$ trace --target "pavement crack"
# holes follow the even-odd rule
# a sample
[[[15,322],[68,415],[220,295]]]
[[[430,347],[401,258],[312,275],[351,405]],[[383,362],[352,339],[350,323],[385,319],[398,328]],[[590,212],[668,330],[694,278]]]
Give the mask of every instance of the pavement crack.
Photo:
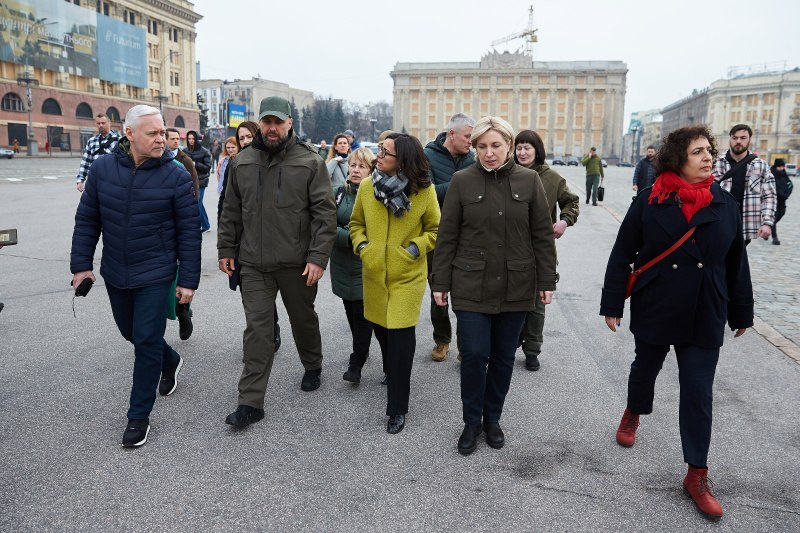
[[[792,510],[765,506],[754,505],[740,502],[739,505],[753,509],[766,511],[770,511],[784,513],[793,515],[800,516],[800,512]]]
[[[532,483],[535,487],[550,491],[561,493],[587,497],[596,500],[602,499],[607,500],[609,499],[605,497],[602,498],[593,494],[583,492],[560,488],[548,486],[541,483]]]
[[[69,259],[59,259],[45,258],[30,256],[14,254],[7,253],[3,253],[2,256],[7,257],[11,257],[27,259],[38,261],[48,262],[52,262],[69,263]]]

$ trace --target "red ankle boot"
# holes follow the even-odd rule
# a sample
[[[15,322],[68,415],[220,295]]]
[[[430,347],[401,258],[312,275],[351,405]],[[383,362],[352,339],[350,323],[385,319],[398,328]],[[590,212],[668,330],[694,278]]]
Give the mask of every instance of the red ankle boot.
[[[632,412],[626,408],[616,434],[616,440],[621,446],[630,447],[634,445],[636,431],[639,425],[639,415]]]
[[[699,511],[708,517],[715,519],[719,518],[724,514],[720,504],[711,491],[713,485],[707,476],[708,472],[708,468],[696,468],[689,466],[687,474],[683,482],[683,487],[685,492],[695,503]]]

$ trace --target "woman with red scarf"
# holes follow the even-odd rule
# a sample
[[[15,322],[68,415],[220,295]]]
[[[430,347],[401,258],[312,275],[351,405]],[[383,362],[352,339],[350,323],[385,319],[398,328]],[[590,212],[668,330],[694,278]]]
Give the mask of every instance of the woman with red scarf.
[[[713,162],[717,153],[713,136],[705,126],[693,126],[670,132],[654,160],[658,176],[653,186],[640,192],[626,214],[610,256],[605,276],[600,312],[612,332],[620,325],[631,267],[638,269],[673,246],[694,226],[693,234],[668,255],[640,274],[631,291],[630,328],[635,340],[635,356],[629,376],[627,404],[616,437],[618,444],[627,447],[633,446],[640,415],[650,414],[653,409],[655,381],[670,347],[674,348],[678,364],[680,390],[679,423],[684,459],[689,468],[682,486],[700,511],[710,518],[722,517],[722,508],[711,491],[707,465],[712,423],[712,387],[726,322],[737,338],[753,325],[753,295],[738,206],[733,196],[722,190],[712,177]]]

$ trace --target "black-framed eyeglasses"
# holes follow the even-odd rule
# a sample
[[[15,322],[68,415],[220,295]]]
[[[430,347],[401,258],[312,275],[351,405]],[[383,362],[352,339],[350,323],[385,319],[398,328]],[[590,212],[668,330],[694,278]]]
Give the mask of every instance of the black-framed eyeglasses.
[[[389,156],[397,158],[397,154],[392,153],[386,150],[383,145],[379,145],[377,155]]]

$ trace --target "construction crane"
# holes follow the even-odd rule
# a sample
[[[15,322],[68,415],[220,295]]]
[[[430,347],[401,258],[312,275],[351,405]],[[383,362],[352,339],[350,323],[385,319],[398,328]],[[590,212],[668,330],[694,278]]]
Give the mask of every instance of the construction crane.
[[[491,44],[492,48],[498,45],[518,39],[525,39],[525,53],[530,54],[532,51],[532,44],[539,42],[536,33],[538,29],[534,28],[533,17],[533,8],[532,4],[529,8],[528,24],[526,28],[523,30],[494,41]]]

